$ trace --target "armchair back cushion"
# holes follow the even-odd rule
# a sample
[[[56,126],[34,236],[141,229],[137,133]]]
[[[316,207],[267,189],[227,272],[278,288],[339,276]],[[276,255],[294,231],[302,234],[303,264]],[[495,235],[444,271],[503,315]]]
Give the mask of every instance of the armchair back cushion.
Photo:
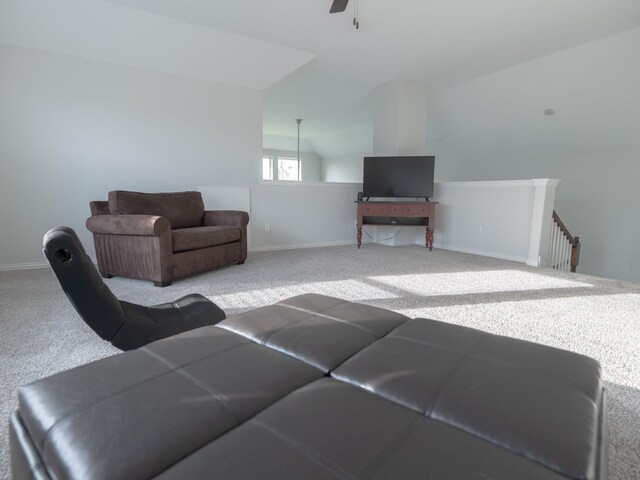
[[[188,228],[201,226],[204,215],[204,203],[200,192],[193,191],[169,193],[146,193],[116,190],[109,192],[108,199],[109,210],[111,214],[146,214],[166,217],[170,220],[172,229]]]

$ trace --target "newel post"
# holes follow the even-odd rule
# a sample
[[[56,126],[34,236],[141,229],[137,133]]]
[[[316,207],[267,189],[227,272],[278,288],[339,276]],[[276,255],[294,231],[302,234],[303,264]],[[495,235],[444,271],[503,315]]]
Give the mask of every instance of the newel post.
[[[534,193],[534,198],[532,211],[529,255],[526,264],[532,266],[546,266],[547,264],[551,231],[552,218],[555,201],[556,188],[559,183],[558,179],[533,179]]]

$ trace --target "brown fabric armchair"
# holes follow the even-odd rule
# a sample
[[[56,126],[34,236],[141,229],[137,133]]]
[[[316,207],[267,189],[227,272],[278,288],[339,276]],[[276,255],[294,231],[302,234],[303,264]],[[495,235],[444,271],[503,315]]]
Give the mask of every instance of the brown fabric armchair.
[[[168,286],[175,279],[234,263],[243,264],[247,256],[247,225],[250,217],[246,211],[205,211],[201,192],[146,193],[123,191],[110,191],[107,201],[91,201],[90,205],[92,216],[86,221],[86,226],[93,234],[99,270],[103,277],[109,278],[115,275],[150,280],[157,286]]]

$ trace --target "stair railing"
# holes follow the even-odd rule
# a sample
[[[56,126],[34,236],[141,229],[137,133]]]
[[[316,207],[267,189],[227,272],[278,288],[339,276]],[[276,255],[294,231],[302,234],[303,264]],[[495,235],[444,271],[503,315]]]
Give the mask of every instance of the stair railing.
[[[552,217],[552,222],[550,243],[549,250],[549,265],[554,269],[575,272],[579,262],[580,246],[580,240],[578,236],[572,236],[554,209]]]

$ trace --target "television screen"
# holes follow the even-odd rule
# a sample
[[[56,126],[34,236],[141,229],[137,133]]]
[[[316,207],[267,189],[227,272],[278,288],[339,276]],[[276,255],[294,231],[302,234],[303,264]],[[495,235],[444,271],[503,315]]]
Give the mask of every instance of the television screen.
[[[433,197],[435,156],[402,156],[400,157],[364,157],[363,182],[363,197]]]

